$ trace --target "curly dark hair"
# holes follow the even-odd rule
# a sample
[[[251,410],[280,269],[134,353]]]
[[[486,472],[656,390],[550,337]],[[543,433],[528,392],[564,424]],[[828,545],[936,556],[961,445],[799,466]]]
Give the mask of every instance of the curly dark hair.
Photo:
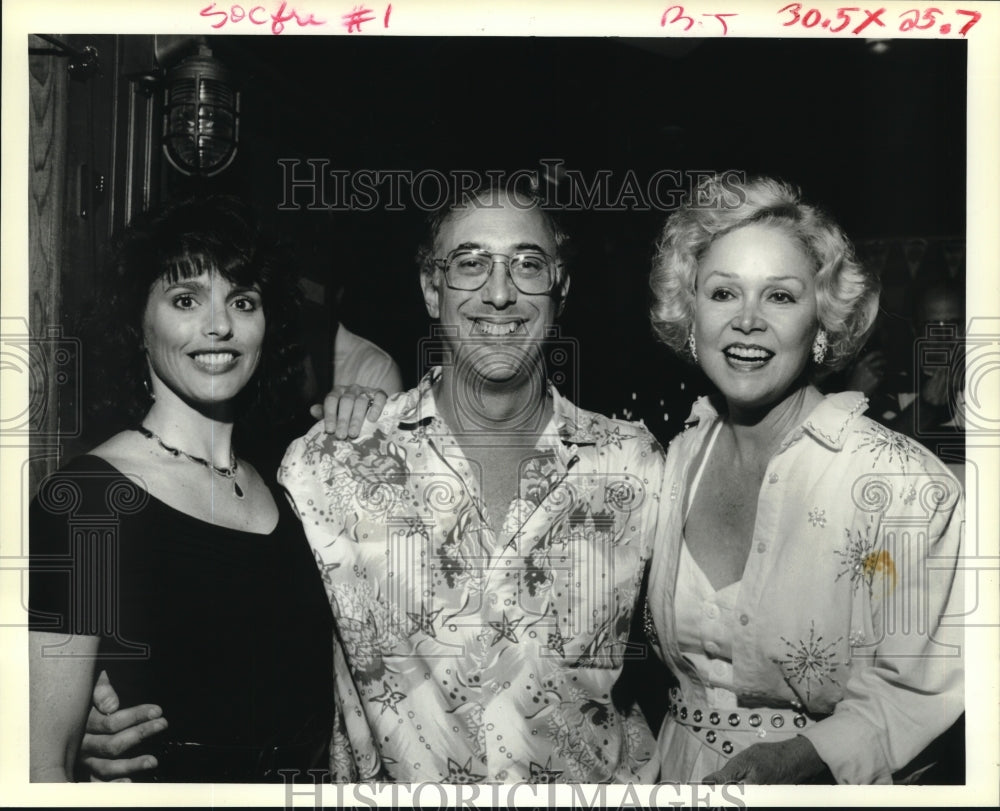
[[[106,434],[138,424],[151,406],[142,322],[151,287],[161,279],[172,282],[214,271],[233,285],[259,288],[266,326],[259,366],[236,402],[236,432],[245,436],[294,415],[301,400],[304,353],[299,333],[302,298],[288,250],[264,233],[254,208],[236,197],[217,195],[185,199],[135,217],[120,239],[95,303],[83,326],[88,354],[84,373],[91,416],[88,434]]]

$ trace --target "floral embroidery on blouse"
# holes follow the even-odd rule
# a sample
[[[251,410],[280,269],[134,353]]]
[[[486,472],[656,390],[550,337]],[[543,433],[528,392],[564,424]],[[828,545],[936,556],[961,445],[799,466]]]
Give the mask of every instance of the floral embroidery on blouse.
[[[477,476],[445,422],[438,416],[432,392],[441,372],[434,370],[414,390],[394,396],[375,425],[367,422],[360,439],[342,442],[317,426],[288,449],[279,474],[303,522],[329,596],[342,653],[337,659],[338,733],[334,735],[331,765],[335,779],[467,782],[632,781],[652,755],[654,740],[637,707],[617,708],[610,695],[621,672],[635,600],[656,531],[664,462],[663,450],[641,425],[611,420],[577,408],[550,389],[555,415],[517,474],[518,488],[497,533],[491,526]]]
[[[922,463],[924,458],[924,451],[915,443],[904,435],[895,432],[875,422],[869,422],[858,443],[855,452],[866,450],[873,455],[872,468],[883,461],[883,454],[886,458],[883,463],[888,464],[898,463],[903,473],[907,472],[907,464],[915,460]]]
[[[875,571],[868,563],[873,553],[874,545],[870,537],[871,526],[867,526],[864,531],[864,535],[860,529],[854,529],[853,535],[851,528],[844,528],[846,540],[845,548],[841,550],[834,550],[834,554],[842,558],[842,568],[836,576],[836,581],[845,575],[849,576],[852,582],[852,588],[855,592],[862,581],[866,583],[870,594]]]
[[[815,527],[825,527],[826,523],[825,510],[815,508],[809,511],[808,519],[811,525]]]
[[[825,642],[822,634],[816,635],[815,620],[810,623],[809,639],[800,639],[794,642],[781,637],[787,648],[786,658],[773,660],[785,671],[787,679],[799,686],[804,685],[806,700],[810,700],[814,680],[819,687],[828,680],[834,684],[839,683],[833,674],[837,669],[836,658],[836,650],[843,637],[839,637],[833,641]]]

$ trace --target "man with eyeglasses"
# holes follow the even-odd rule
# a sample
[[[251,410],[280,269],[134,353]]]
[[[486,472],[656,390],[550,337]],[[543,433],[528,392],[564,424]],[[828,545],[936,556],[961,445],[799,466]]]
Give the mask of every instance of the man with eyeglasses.
[[[643,571],[657,527],[664,453],[646,428],[578,409],[547,383],[542,349],[569,292],[565,233],[532,196],[493,189],[469,196],[432,219],[428,238],[418,253],[421,288],[429,315],[440,322],[424,353],[439,360],[415,389],[392,396],[378,417],[353,421],[351,440],[343,420],[332,434],[322,422],[288,448],[279,475],[304,524],[336,619],[335,662],[336,722],[331,741],[331,780],[464,783],[651,782],[656,770],[653,736],[635,702],[614,692],[627,656],[643,656],[627,642]],[[327,424],[332,430],[339,414],[364,414],[366,404],[338,408],[327,400]]]
[[[617,706],[612,693],[626,656],[629,626],[658,515],[663,452],[642,426],[608,419],[573,406],[546,382],[542,345],[553,333],[570,285],[565,259],[566,235],[529,196],[494,190],[467,198],[435,218],[418,258],[426,310],[439,324],[431,344],[440,361],[413,390],[393,397],[375,422],[366,421],[357,440],[338,439],[317,426],[289,448],[279,475],[299,511],[325,581],[338,628],[337,679],[338,724],[332,742],[332,779],[512,783],[640,781],[655,741],[634,705]]]

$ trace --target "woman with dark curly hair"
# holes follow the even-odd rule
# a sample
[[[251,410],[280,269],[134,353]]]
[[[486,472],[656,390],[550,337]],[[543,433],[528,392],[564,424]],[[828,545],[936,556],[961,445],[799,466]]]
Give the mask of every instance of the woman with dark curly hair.
[[[649,587],[647,627],[658,653],[679,678],[658,740],[660,780],[765,783],[839,782],[886,783],[909,771],[905,767],[961,714],[963,702],[960,636],[942,617],[961,615],[962,601],[956,570],[962,535],[963,498],[958,482],[927,449],[863,416],[867,400],[856,391],[823,396],[814,385],[815,378],[846,363],[863,344],[878,311],[878,280],[855,261],[852,246],[837,226],[784,183],[766,178],[737,183],[710,178],[667,220],[654,262],[652,323],[663,342],[701,367],[717,391],[695,403],[685,431],[668,448],[664,495],[673,507],[654,549]]]
[[[123,429],[43,482],[31,509],[31,776],[34,781],[71,780],[97,671],[104,667],[124,706],[152,700],[170,719],[168,729],[128,754],[130,764],[156,765],[155,779],[167,781],[280,781],[279,769],[325,768],[332,717],[332,623],[322,584],[298,520],[275,486],[271,469],[263,477],[234,446],[254,444],[278,407],[287,414],[302,355],[295,338],[299,299],[296,283],[274,245],[264,238],[250,209],[233,198],[215,197],[182,202],[134,222],[122,244],[98,312],[103,328],[100,375],[87,369],[106,390],[105,410]],[[162,717],[146,728],[155,733],[168,726]]]

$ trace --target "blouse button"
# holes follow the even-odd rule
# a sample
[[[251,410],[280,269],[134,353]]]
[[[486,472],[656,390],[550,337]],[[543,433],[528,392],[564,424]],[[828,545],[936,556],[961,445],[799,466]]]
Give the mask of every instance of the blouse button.
[[[774,473],[771,473],[768,478],[769,483],[774,484],[778,482],[779,480],[778,474]]]
[[[767,549],[767,544],[763,542],[759,542],[757,546],[757,553],[763,554]]]
[[[741,614],[739,620],[741,625],[745,626],[749,624],[750,620],[749,616],[746,614]]]
[[[719,610],[717,606],[713,604],[708,604],[705,608],[705,613],[707,617],[714,620],[719,617]]]

